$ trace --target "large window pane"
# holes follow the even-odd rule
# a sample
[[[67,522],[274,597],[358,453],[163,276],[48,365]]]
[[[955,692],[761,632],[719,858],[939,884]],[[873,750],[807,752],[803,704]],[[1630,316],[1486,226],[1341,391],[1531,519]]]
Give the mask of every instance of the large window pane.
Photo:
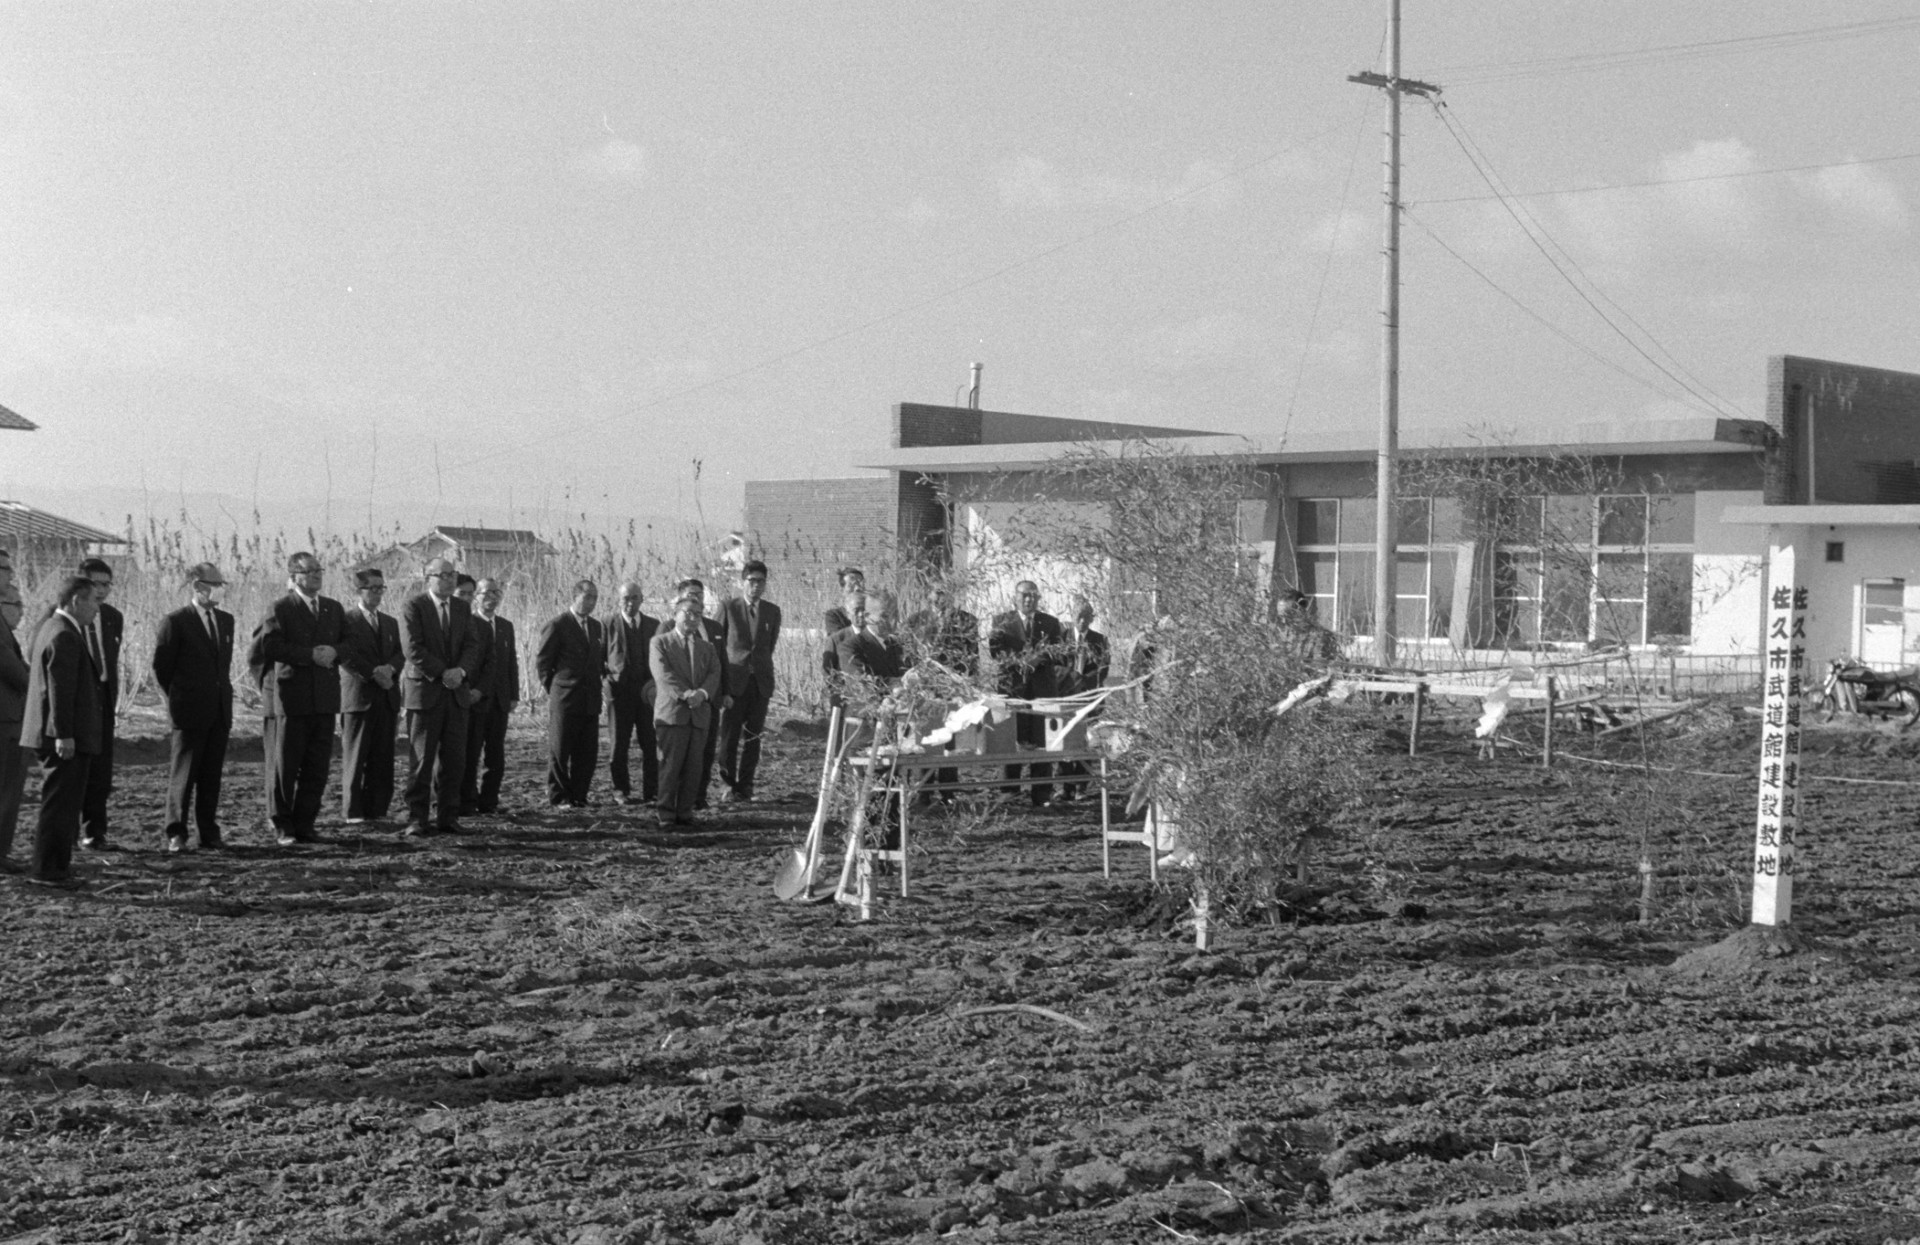
[[[1593,537],[1594,499],[1588,495],[1557,495],[1547,498],[1544,542],[1555,547],[1576,549],[1584,551],[1590,547]]]
[[[1376,536],[1377,499],[1371,497],[1341,498],[1339,526],[1339,542],[1345,544],[1374,544]]]
[[[1334,499],[1301,499],[1296,504],[1296,523],[1295,543],[1301,545],[1317,545],[1337,543],[1337,526],[1338,502]]]
[[[1431,541],[1438,543],[1458,542],[1464,538],[1465,525],[1462,502],[1456,498],[1442,497],[1433,499],[1431,527]]]
[[[1423,553],[1404,552],[1397,554],[1396,581],[1396,596],[1416,596],[1424,599],[1427,591],[1428,554]]]
[[[1651,498],[1650,541],[1657,544],[1692,544],[1695,536],[1695,497],[1693,493],[1656,495]]]
[[[1614,553],[1599,555],[1597,573],[1597,593],[1602,600],[1639,601],[1645,599],[1645,566],[1644,555],[1637,553]]]
[[[1543,497],[1504,497],[1493,505],[1494,526],[1493,539],[1499,544],[1537,545],[1541,542]]]
[[[1647,499],[1643,496],[1615,495],[1600,498],[1598,542],[1603,546],[1640,546],[1647,542]]]
[[[1373,554],[1347,553],[1339,559],[1338,574],[1337,624],[1341,629],[1354,633],[1368,632],[1372,629],[1374,588],[1373,577]]]
[[[1643,631],[1644,607],[1639,603],[1601,602],[1596,611],[1595,638],[1606,642],[1633,645],[1644,643]]]
[[[1693,558],[1691,554],[1658,554],[1651,557],[1647,588],[1647,627],[1649,642],[1658,637],[1690,638],[1693,583]]]
[[[1401,545],[1425,545],[1430,542],[1430,500],[1421,496],[1397,499],[1396,510],[1398,520],[1397,543]]]
[[[1437,638],[1445,638],[1449,633],[1452,607],[1453,587],[1458,557],[1453,552],[1435,552],[1430,557],[1429,590],[1428,635]]]
[[[1332,553],[1299,553],[1296,559],[1300,591],[1312,596],[1322,596],[1331,598],[1335,590],[1335,565],[1336,555]]]
[[[1427,602],[1424,597],[1401,596],[1396,598],[1395,611],[1395,630],[1398,635],[1409,638],[1426,636],[1428,632],[1428,615]]]
[[[1546,574],[1542,604],[1541,634],[1543,639],[1559,642],[1583,642],[1589,637],[1589,599],[1587,575],[1581,569],[1550,563]]]

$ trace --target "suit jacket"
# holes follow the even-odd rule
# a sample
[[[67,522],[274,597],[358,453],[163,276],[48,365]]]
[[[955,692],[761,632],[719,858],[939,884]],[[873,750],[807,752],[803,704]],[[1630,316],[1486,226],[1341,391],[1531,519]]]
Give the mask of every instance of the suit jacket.
[[[313,663],[312,648],[323,645],[340,649],[345,633],[345,610],[336,599],[317,597],[318,609],[309,608],[297,593],[290,591],[273,605],[267,617],[256,627],[249,653],[249,666],[262,687],[264,716],[334,715],[340,711],[341,683],[335,671]]]
[[[977,677],[979,666],[979,646],[978,619],[969,612],[952,608],[943,614],[933,608],[914,612],[907,620],[907,629],[918,641],[922,656],[934,659],[958,673]]]
[[[11,629],[0,626],[0,727],[14,728],[11,733],[17,736],[19,724],[24,720],[26,698],[29,685],[29,672],[26,660]],[[0,732],[0,746],[12,746],[12,741]]]
[[[550,706],[567,716],[598,716],[602,706],[602,679],[606,668],[607,652],[604,627],[599,620],[590,616],[581,620],[570,609],[545,622],[540,633],[536,655],[536,669],[542,688],[548,693]]]
[[[1060,693],[1068,695],[1095,690],[1105,684],[1110,670],[1110,645],[1105,634],[1090,629],[1082,636],[1072,630],[1066,633],[1065,648],[1059,663],[1057,684]]]
[[[637,625],[629,626],[622,615],[617,615],[608,623],[606,647],[606,693],[609,698],[645,698],[645,688],[653,681],[650,666],[651,641],[659,632],[660,620],[642,613]]]
[[[899,679],[904,673],[904,651],[899,641],[892,637],[881,638],[869,632],[862,632],[850,625],[834,633],[832,641],[840,674],[844,678],[864,676],[880,680]]]
[[[369,622],[363,610],[357,606],[346,611],[344,637],[338,664],[343,712],[394,712],[399,709],[402,695],[401,676],[405,655],[397,619],[383,612],[377,615],[378,628]],[[374,668],[388,666],[394,676],[392,686],[383,688],[373,678]]]
[[[178,730],[203,730],[231,724],[234,692],[232,678],[236,623],[232,614],[216,607],[212,612],[219,639],[209,634],[196,606],[189,605],[163,616],[157,627],[152,666],[157,683],[166,697],[171,725]]]
[[[1031,628],[1026,626],[1017,612],[1007,612],[996,617],[989,638],[989,652],[1000,664],[1000,691],[1005,695],[1029,699],[1053,696],[1058,692],[1057,656],[1063,641],[1061,625],[1053,615],[1036,611]]]
[[[748,603],[743,597],[728,598],[721,606],[725,645],[726,689],[729,695],[740,697],[754,681],[770,696],[775,682],[773,654],[779,638],[782,615],[778,606],[763,599],[758,604],[758,626],[750,623]]]
[[[120,687],[120,660],[124,635],[124,616],[118,608],[103,602],[97,609],[96,625],[100,632],[105,666],[100,688],[103,712],[111,716],[116,712]]]
[[[407,600],[401,612],[401,643],[406,662],[401,677],[402,708],[416,712],[433,712],[451,701],[464,706],[473,702],[464,684],[457,692],[448,690],[440,680],[447,671],[457,667],[469,676],[484,662],[486,638],[473,623],[469,604],[455,596],[448,599],[448,626],[441,628],[438,605],[425,591]]]
[[[36,636],[29,664],[29,685],[19,742],[23,746],[37,749],[51,746],[59,738],[73,738],[77,753],[98,754],[104,737],[99,677],[80,629],[67,617],[56,612],[44,619]]]
[[[656,724],[670,726],[689,725],[704,730],[711,725],[714,701],[718,697],[721,680],[721,663],[716,649],[700,634],[687,638],[670,629],[655,636],[649,645],[650,667],[656,687],[654,710]],[[681,694],[696,689],[705,690],[708,699],[697,706],[691,706],[680,699]]]
[[[497,615],[491,622],[478,615],[473,615],[473,624],[487,638],[487,656],[483,672],[474,681],[475,688],[482,698],[492,704],[512,706],[520,700],[521,680],[514,626],[508,619]]]

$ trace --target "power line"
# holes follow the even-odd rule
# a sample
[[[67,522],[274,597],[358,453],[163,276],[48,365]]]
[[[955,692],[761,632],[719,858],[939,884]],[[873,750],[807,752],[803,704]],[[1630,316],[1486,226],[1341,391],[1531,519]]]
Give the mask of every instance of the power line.
[[[1690,369],[1627,309],[1609,295],[1591,277],[1568,250],[1559,243],[1532,212],[1523,206],[1508,210],[1522,215],[1533,228],[1574,271],[1591,291],[1616,311],[1629,323],[1685,377],[1681,382],[1694,392],[1704,391],[1704,396],[1742,417],[1746,417],[1737,405],[1716,392]],[[1444,121],[1457,131],[1456,138],[1470,145],[1482,168],[1499,180],[1498,190],[1505,190],[1505,179],[1498,176],[1486,152],[1450,107],[1442,104]]]
[[[1632,67],[1676,61],[1771,51],[1805,45],[1892,34],[1920,27],[1920,17],[1898,17],[1720,39],[1694,41],[1629,50],[1575,54],[1501,62],[1485,62],[1440,68],[1434,72],[1455,86]]]
[[[1414,201],[1414,205],[1421,206],[1471,202],[1484,202],[1502,198],[1515,200],[1572,195],[1739,179],[1836,168],[1874,165],[1920,159],[1920,151],[1881,156],[1722,173],[1605,184],[1599,186],[1536,190],[1523,192],[1508,190],[1501,193],[1433,198]]]
[[[1715,406],[1714,402],[1658,359],[1621,327],[1569,273],[1566,267],[1540,239],[1547,232],[1534,221],[1530,228],[1529,221],[1503,192],[1489,164],[1485,166],[1456,126],[1448,109],[1436,104],[1435,111],[1472,166],[1528,240],[1576,295],[1618,336],[1653,367],[1716,413],[1722,415],[1742,416]]]
[[[1419,227],[1444,251],[1489,287],[1547,330],[1597,363],[1661,397],[1671,399],[1675,396],[1647,378],[1608,358],[1548,319],[1498,283],[1484,271],[1467,259],[1443,238],[1424,220],[1410,210],[1403,212],[1408,220]],[[1701,406],[1702,410],[1717,416],[1722,413],[1712,408]],[[1679,400],[1687,402],[1683,395]]]
[[[727,384],[936,305],[948,299],[1134,223],[1167,208],[1200,195],[1313,144],[1345,128],[1345,120],[1293,144],[1231,168],[1219,176],[1156,201],[1146,207],[927,296],[691,386],[634,405],[609,415],[569,425],[569,433],[599,428]],[[544,442],[545,436],[522,439],[446,466],[449,471],[457,471],[508,456]],[[403,483],[423,473],[417,468],[399,482]]]

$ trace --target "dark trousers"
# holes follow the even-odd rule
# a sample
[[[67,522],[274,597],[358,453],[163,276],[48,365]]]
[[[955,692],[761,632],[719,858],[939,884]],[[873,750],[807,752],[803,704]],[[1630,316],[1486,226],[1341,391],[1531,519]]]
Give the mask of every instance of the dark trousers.
[[[344,816],[350,819],[376,819],[385,817],[390,809],[395,787],[397,712],[388,708],[343,713],[341,724]]]
[[[763,688],[758,678],[750,678],[747,686],[721,713],[721,751],[719,768],[723,784],[743,795],[752,795],[761,751],[761,742],[771,701],[771,687]]]
[[[550,759],[548,782],[549,802],[556,805],[564,803],[585,804],[588,798],[599,750],[599,721],[596,713],[568,714],[551,705],[548,736]]]
[[[466,760],[460,791],[460,806],[463,811],[470,809],[482,814],[492,814],[498,810],[504,771],[505,740],[513,705],[497,697],[489,696],[470,708],[467,733]]]
[[[1046,740],[1046,719],[1041,714],[1015,713],[1016,742],[1035,748],[1044,748]],[[1052,786],[1048,783],[1037,782],[1029,789],[1031,801],[1036,807],[1046,803],[1052,796]],[[1035,762],[1028,768],[1033,779],[1045,779],[1052,775],[1054,766],[1049,762]],[[1019,779],[1021,770],[1021,765],[1008,765],[1005,770],[1005,777],[1009,780]],[[1018,788],[1007,788],[1009,793],[1017,792]]]
[[[263,741],[266,765],[268,811],[272,824],[278,829],[307,833],[313,830],[323,802],[331,761],[335,714],[310,714],[264,718]]]
[[[460,785],[465,768],[467,748],[468,709],[455,703],[449,692],[440,706],[432,710],[407,710],[407,724],[410,752],[409,776],[405,791],[410,822],[446,828],[456,822],[460,804]]]
[[[689,724],[671,725],[655,721],[655,731],[660,753],[660,794],[658,807],[661,814],[677,820],[690,819],[702,795],[700,757],[713,733],[710,729]]]
[[[101,748],[89,765],[87,787],[83,800],[81,818],[81,834],[84,839],[106,840],[108,828],[108,804],[113,785],[114,740],[117,714],[111,710],[103,710]]]
[[[36,875],[46,879],[61,878],[71,871],[73,855],[80,828],[81,814],[93,755],[80,752],[65,760],[58,759],[52,746],[44,746],[37,751],[42,770],[40,794],[41,802],[36,828],[33,864]]]
[[[651,803],[657,799],[659,787],[659,762],[652,706],[645,702],[639,692],[614,694],[609,701],[612,736],[610,747],[609,774],[614,789],[621,794],[632,795],[629,758],[631,747],[637,741],[642,767],[642,800]]]
[[[14,842],[27,773],[32,757],[31,751],[16,744],[20,731],[20,723],[0,723],[0,861],[8,858]]]
[[[187,832],[187,819],[190,808],[202,846],[221,840],[217,817],[224,763],[232,724],[229,718],[214,726],[192,730],[174,729],[170,734],[170,769],[166,811],[166,834],[184,836]]]

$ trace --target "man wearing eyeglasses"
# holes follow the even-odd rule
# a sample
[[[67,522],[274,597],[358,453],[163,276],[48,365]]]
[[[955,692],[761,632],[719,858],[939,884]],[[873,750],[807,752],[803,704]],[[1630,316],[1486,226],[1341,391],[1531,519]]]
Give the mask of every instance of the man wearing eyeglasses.
[[[234,616],[217,605],[226,583],[219,569],[209,562],[191,567],[187,578],[188,604],[160,619],[151,663],[157,684],[166,698],[170,723],[170,774],[166,807],[166,850],[177,854],[188,848],[188,816],[191,811],[201,850],[220,850],[224,845],[217,818],[225,757],[231,731],[234,693],[231,676],[235,638]]]
[[[724,687],[731,700],[722,711],[719,772],[731,799],[751,802],[761,750],[761,741],[774,687],[773,653],[778,642],[782,615],[778,606],[764,599],[769,574],[765,562],[754,558],[742,564],[739,595],[724,602],[721,621],[724,628]]]
[[[402,649],[405,656],[402,683],[411,761],[405,796],[409,812],[407,837],[459,832],[460,787],[466,764],[470,694],[464,688],[469,674],[478,670],[485,657],[486,638],[473,621],[468,603],[455,595],[457,573],[449,561],[436,557],[425,568],[427,591],[408,600],[401,614]]]
[[[324,573],[314,554],[302,551],[289,559],[289,590],[255,629],[248,662],[263,695],[263,743],[266,760],[268,814],[280,847],[319,842],[315,827],[328,779],[336,721],[341,706],[340,681],[335,669],[345,632],[345,612],[339,601],[319,595]]]
[[[521,679],[514,624],[497,613],[505,592],[499,579],[484,578],[477,582],[477,610],[473,625],[484,635],[487,657],[469,684],[477,697],[469,714],[467,754],[460,795],[461,814],[489,816],[498,812],[504,769],[506,732],[514,708],[520,699]]]

